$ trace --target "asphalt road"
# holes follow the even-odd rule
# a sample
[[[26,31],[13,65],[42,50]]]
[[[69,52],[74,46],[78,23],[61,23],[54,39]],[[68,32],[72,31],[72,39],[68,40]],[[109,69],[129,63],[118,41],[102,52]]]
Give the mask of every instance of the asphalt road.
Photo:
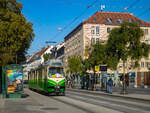
[[[23,97],[25,98],[12,100],[8,99],[5,99],[3,109],[2,108],[3,113],[149,113],[150,109],[150,102],[146,101],[138,100],[125,99],[116,97],[108,96],[103,96],[92,94],[78,92],[68,91],[66,92],[66,96],[53,96],[43,95],[43,94],[32,91],[25,88],[25,94],[27,94]]]

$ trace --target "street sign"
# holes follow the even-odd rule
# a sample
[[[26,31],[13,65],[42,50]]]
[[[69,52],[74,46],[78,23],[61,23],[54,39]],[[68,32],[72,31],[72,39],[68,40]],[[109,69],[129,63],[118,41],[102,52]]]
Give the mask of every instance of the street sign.
[[[98,71],[96,72],[101,71],[99,69],[99,65],[96,65],[95,67],[95,71]]]
[[[107,71],[107,65],[100,65],[100,71]]]

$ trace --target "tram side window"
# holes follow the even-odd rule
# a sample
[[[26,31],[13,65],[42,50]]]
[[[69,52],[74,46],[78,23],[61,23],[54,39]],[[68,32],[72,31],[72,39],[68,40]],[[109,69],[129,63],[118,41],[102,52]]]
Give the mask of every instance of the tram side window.
[[[46,78],[47,74],[47,69],[45,67],[44,72],[44,78]]]
[[[44,73],[44,69],[42,69],[42,79],[43,79],[45,74]]]

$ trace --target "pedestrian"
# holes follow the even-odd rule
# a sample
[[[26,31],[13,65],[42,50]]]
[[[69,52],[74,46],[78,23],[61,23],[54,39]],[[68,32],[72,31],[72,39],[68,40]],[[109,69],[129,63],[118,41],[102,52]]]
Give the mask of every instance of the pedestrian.
[[[89,75],[87,75],[86,78],[86,88],[88,91],[89,85]]]
[[[70,88],[70,79],[68,79],[68,88]]]
[[[111,77],[108,81],[108,93],[111,93],[112,95],[112,91],[113,81]]]

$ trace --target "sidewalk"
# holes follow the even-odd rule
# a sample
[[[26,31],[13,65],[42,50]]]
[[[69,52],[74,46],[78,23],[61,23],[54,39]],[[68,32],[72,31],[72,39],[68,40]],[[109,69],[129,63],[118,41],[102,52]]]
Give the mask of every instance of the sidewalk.
[[[3,100],[1,93],[0,95],[0,113],[4,113],[2,111],[4,104],[4,98]]]
[[[100,91],[102,90],[94,91],[84,89],[70,88],[67,89],[67,90],[79,92],[86,93],[88,93],[100,95],[104,95],[117,97],[126,98],[140,100],[146,101],[150,101],[150,88],[145,89],[139,88],[131,88],[127,89],[128,94],[124,95],[120,94],[121,90],[121,88],[113,88],[113,94],[106,93],[106,91]]]

